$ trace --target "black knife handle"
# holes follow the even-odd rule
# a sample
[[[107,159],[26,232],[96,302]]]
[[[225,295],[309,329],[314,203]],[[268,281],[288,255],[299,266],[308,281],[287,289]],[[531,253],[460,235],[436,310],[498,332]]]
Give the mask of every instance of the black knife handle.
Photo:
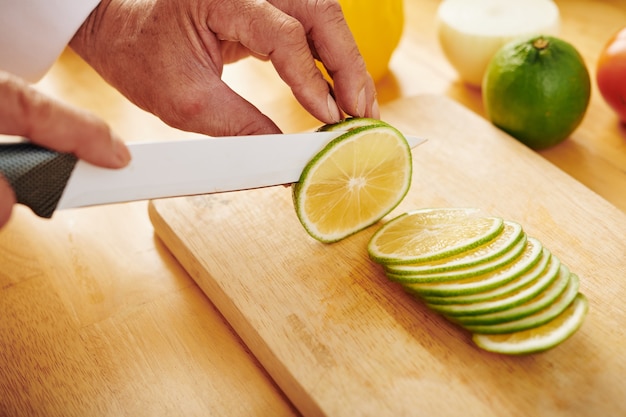
[[[57,152],[29,143],[22,142],[18,143],[6,143],[0,144],[0,172],[8,181],[16,194],[17,202],[30,207],[34,213],[41,217],[50,218],[55,210],[72,171],[77,161],[76,157],[71,154]]]

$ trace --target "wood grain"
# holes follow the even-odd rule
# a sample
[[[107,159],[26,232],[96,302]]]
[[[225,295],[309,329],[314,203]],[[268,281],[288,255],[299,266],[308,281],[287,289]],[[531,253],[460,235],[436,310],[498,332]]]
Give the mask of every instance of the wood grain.
[[[419,408],[423,415],[452,416],[563,416],[620,415],[626,412],[626,388],[620,382],[626,369],[626,335],[617,329],[626,317],[626,310],[618,300],[626,296],[626,285],[619,277],[626,268],[625,215],[579,183],[478,116],[442,96],[419,96],[393,102],[384,107],[391,123],[407,132],[419,130],[431,139],[414,152],[415,181],[403,204],[388,217],[416,208],[448,206],[473,207],[520,223],[582,278],[581,290],[590,298],[591,311],[581,330],[564,344],[544,354],[522,357],[507,357],[484,352],[473,345],[468,334],[427,309],[385,279],[382,269],[367,258],[366,245],[376,226],[334,245],[324,245],[308,237],[295,216],[289,190],[283,187],[210,196],[153,201],[149,209],[156,232],[235,329],[294,404],[306,415],[349,416],[404,416]]]
[[[17,207],[9,225],[0,231],[0,416],[45,416],[290,415],[298,414],[219,313],[153,232],[145,202],[59,212],[49,221],[40,220],[23,207]],[[546,375],[546,383],[559,383],[566,389],[589,375],[576,372],[597,365],[595,376],[582,384],[592,387],[590,405],[612,401],[620,385],[608,386],[614,373],[604,368],[623,360],[620,346],[609,346],[624,333],[617,327],[598,353],[593,350],[605,335],[586,334],[601,319],[596,312],[602,310],[608,316],[621,317],[623,293],[614,261],[625,257],[622,245],[600,244],[606,254],[598,259],[576,232],[559,233],[562,216],[536,208],[533,199],[508,204],[512,190],[499,190],[508,210],[514,210],[537,233],[593,281],[585,280],[587,291],[603,285],[610,289],[594,296],[589,320],[578,336],[589,349],[566,365],[571,381],[556,379],[540,359],[521,361]],[[407,0],[405,34],[391,62],[391,73],[377,85],[384,117],[395,122],[393,100],[425,93],[448,96],[482,116],[481,94],[460,84],[437,44],[434,16],[439,0]],[[540,154],[619,208],[626,211],[626,164],[624,148],[626,133],[594,88],[591,105],[580,129],[564,144]],[[37,87],[48,94],[91,111],[103,118],[126,140],[171,139],[190,135],[172,128],[130,103],[68,49]],[[273,119],[286,132],[309,130],[320,123],[303,110],[268,62],[244,60],[225,68],[223,79]],[[557,0],[562,15],[562,35],[580,49],[593,74],[600,45],[626,21],[626,1]],[[464,340],[459,332],[404,298],[400,306],[389,306],[391,324],[396,314],[419,313],[428,324],[423,333],[436,329],[434,334],[423,339],[423,345],[441,353],[442,342],[432,340],[443,335]],[[338,298],[341,304],[328,312],[331,316],[354,310],[368,317],[360,302],[388,297],[390,293],[358,289],[367,282],[362,277],[349,293],[328,284],[325,299]],[[316,355],[324,366],[325,346],[317,344],[307,316],[291,318],[288,324],[300,338],[309,340],[312,353],[301,353],[304,358]],[[423,175],[418,168],[417,187],[433,181],[441,187],[461,188],[467,173],[454,170]],[[586,229],[588,234],[608,235],[611,242],[623,237],[623,230],[576,216],[577,227]],[[445,373],[431,380],[429,392],[447,395]],[[553,397],[553,402],[524,395],[519,400],[556,406],[565,392]],[[442,357],[431,357],[433,369],[441,369],[453,354],[451,349]],[[358,267],[342,276],[348,281],[364,271]],[[570,204],[592,204],[558,194]],[[333,390],[323,378],[316,390]],[[516,369],[517,359],[498,369]],[[493,383],[505,381],[499,373],[490,377]],[[586,249],[572,254],[566,247],[577,246]],[[608,266],[615,268],[610,275],[599,274]],[[326,255],[322,258],[332,265],[336,257]],[[320,279],[312,276],[310,285],[320,285]],[[511,175],[503,165],[499,176]],[[603,210],[611,221],[615,221],[615,214]],[[481,403],[492,397],[482,393]],[[428,171],[428,160],[419,162]]]

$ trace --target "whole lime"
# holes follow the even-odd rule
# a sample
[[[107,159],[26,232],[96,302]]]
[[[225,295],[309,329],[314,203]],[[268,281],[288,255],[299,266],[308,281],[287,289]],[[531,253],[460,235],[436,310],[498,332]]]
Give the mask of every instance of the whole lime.
[[[591,84],[589,72],[580,54],[572,45],[561,39],[550,36],[532,36],[532,37],[511,41],[498,50],[490,62],[482,82],[483,102],[486,113],[491,122],[531,148],[538,150],[547,148],[557,144],[569,137],[582,121],[590,100]]]

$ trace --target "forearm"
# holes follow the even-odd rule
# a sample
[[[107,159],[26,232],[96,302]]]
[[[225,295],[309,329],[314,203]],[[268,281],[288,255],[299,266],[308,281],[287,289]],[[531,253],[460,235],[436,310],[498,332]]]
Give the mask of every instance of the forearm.
[[[36,81],[42,77],[58,57],[83,22],[98,4],[100,0],[16,0],[0,2],[0,69],[13,73],[29,81]]]

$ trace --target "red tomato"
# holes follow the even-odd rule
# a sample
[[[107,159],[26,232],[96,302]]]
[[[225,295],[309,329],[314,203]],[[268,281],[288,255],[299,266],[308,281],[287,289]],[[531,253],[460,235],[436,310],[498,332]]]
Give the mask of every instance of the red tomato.
[[[616,33],[607,43],[601,52],[598,62],[596,78],[598,87],[603,97],[609,105],[616,112],[623,123],[626,123],[626,27]]]

